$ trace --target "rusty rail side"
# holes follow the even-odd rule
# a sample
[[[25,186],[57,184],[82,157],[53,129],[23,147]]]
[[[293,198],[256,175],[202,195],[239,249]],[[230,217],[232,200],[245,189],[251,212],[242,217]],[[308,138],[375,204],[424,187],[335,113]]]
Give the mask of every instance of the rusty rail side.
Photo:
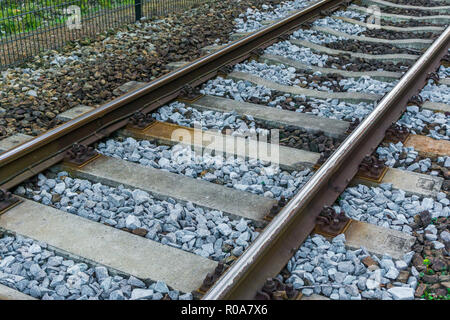
[[[303,23],[343,4],[349,5],[349,0],[322,0],[276,23],[232,43],[218,51],[198,59],[187,65],[155,80],[143,87],[120,97],[98,108],[49,131],[23,144],[0,155],[0,188],[5,189],[11,188],[62,160],[64,151],[75,143],[90,144],[103,138],[127,124],[127,118],[137,111],[149,112],[169,102],[178,96],[183,87],[187,85],[196,86],[215,76],[220,68],[229,65],[240,62],[250,57],[254,48],[264,48],[277,41],[278,37],[297,28]]]
[[[386,131],[401,115],[411,97],[419,92],[426,82],[429,72],[436,70],[440,63],[440,59],[447,53],[450,41],[450,26],[441,35],[408,71],[394,88],[380,102],[371,114],[369,114],[305,185],[300,191],[282,210],[243,254],[222,276],[211,288],[202,299],[208,300],[221,299],[254,299],[257,290],[261,289],[265,280],[278,274],[314,228],[317,217],[324,206],[331,205],[343,191],[356,173],[361,162],[365,156],[371,154],[384,137]]]

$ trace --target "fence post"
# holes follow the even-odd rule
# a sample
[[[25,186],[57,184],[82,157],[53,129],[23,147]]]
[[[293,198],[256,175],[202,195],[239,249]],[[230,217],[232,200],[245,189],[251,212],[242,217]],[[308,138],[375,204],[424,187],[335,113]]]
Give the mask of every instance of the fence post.
[[[139,21],[142,17],[142,0],[135,0],[135,21]]]

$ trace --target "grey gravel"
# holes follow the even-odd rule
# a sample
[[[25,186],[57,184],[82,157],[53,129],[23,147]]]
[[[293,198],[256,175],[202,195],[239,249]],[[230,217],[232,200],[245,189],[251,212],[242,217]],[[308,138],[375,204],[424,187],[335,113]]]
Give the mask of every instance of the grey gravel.
[[[160,108],[154,113],[152,115],[156,120],[175,123],[182,126],[195,127],[200,128],[203,130],[212,130],[220,133],[224,127],[232,129],[231,136],[253,136],[254,134],[269,135],[269,131],[266,129],[256,127],[254,120],[251,116],[244,116],[251,121],[248,125],[244,120],[237,112],[223,112],[208,110],[201,111],[179,102],[174,102],[169,105],[164,106]]]
[[[247,81],[235,81],[231,79],[225,79],[218,77],[207,82],[203,87],[200,93],[229,98],[238,101],[250,101],[251,98],[256,98],[267,103],[268,106],[282,109],[280,103],[293,95],[287,94],[281,95],[271,101],[271,97],[276,93],[269,89],[261,86],[255,86],[251,83]],[[354,104],[340,101],[337,99],[326,99],[326,100],[311,98],[307,99],[304,95],[298,95],[294,97],[300,97],[303,101],[307,101],[307,104],[312,107],[312,110],[305,113],[316,115],[322,117],[341,120],[352,121],[356,119],[362,119],[373,110],[375,104],[362,103]],[[294,112],[304,112],[306,105],[300,105],[296,106],[292,101],[291,105],[298,108]]]
[[[366,21],[366,20],[369,16],[369,15],[359,12],[351,10],[351,8],[346,9],[348,10],[342,10],[333,12],[333,15],[336,16],[344,17],[349,18],[356,20],[362,21]]]
[[[221,77],[217,77],[217,78],[210,80],[204,85],[200,91],[202,94],[213,95],[223,97],[231,98],[238,101],[245,101],[250,98],[255,97],[264,101],[268,102],[270,99],[273,91],[268,88],[261,86],[255,86],[250,82],[241,80],[237,82],[231,79],[225,79]]]
[[[413,300],[414,298],[414,290],[413,288],[401,287],[395,287],[387,290],[393,296],[394,300]]]
[[[415,160],[419,155],[418,151],[415,150],[414,147],[405,147],[402,142],[395,143],[397,144],[390,143],[388,147],[378,147],[376,151],[378,155],[381,160],[385,160],[385,165],[389,167],[393,167],[404,170],[424,173],[429,171],[432,167],[432,163],[431,159],[427,158],[417,161]],[[401,153],[406,154],[406,158],[402,159],[400,157]],[[437,172],[431,174],[437,175]]]
[[[274,6],[270,5],[263,5],[261,10],[256,9],[252,8],[248,8],[246,12],[239,15],[239,17],[235,19],[236,26],[235,28],[235,32],[253,32],[259,30],[265,26],[260,22],[266,21],[270,21],[280,19],[285,17],[292,13],[290,11],[301,9],[316,1],[296,0],[293,1],[286,1]]]
[[[366,27],[351,23],[346,22],[342,20],[333,18],[331,17],[323,17],[325,18],[318,19],[313,22],[313,25],[316,26],[326,27],[334,30],[337,31],[346,33],[350,35],[358,35],[366,31],[367,29]],[[338,11],[336,15],[340,15]],[[295,32],[294,35],[295,37]]]
[[[348,216],[353,219],[366,222],[384,227],[393,229],[412,234],[412,228],[408,225],[414,222],[414,216],[427,209],[431,214],[432,218],[443,217],[448,217],[450,213],[449,201],[446,197],[445,193],[439,193],[436,200],[428,197],[420,198],[417,195],[407,196],[403,190],[393,189],[391,184],[382,184],[378,187],[370,187],[363,185],[348,188],[342,193],[338,204],[333,207],[338,213],[343,212]]]
[[[278,42],[268,47],[265,51],[266,54],[279,55],[283,56],[290,59],[302,62],[302,63],[320,67],[324,67],[329,57],[328,55],[315,53],[309,48],[292,44],[291,41],[284,41]]]
[[[116,188],[80,179],[73,179],[65,172],[60,172],[55,181],[64,183],[65,189],[60,200],[52,200],[56,192],[46,184],[47,177],[41,173],[38,177],[38,183],[30,188],[26,187],[24,195],[42,203],[47,202],[63,211],[119,228],[126,228],[133,230],[139,228],[147,230],[146,238],[215,260],[221,260],[231,255],[227,246],[232,249],[238,247],[246,248],[258,235],[250,221],[245,219],[233,220],[219,211],[200,208],[190,203],[182,204],[172,199],[162,201],[154,198],[144,191],[138,189],[132,190],[120,186]],[[94,269],[98,279],[103,280],[107,275],[107,269],[99,267]],[[142,287],[142,283],[134,278],[129,280],[133,282],[135,287]],[[86,186],[81,192],[80,185]]]
[[[383,255],[380,259],[367,253],[366,249],[362,247],[356,250],[347,249],[345,235],[341,234],[330,241],[319,235],[309,236],[299,249],[289,261],[286,268],[290,275],[285,283],[292,283],[294,287],[306,295],[314,293],[324,295],[334,300],[346,300],[377,299],[388,300],[393,299],[393,294],[379,285],[392,283],[395,288],[403,288],[395,283],[399,272],[395,265],[406,261],[400,260],[393,260],[389,255]],[[361,261],[370,255],[373,260],[380,262],[376,268],[367,268]],[[408,288],[411,284],[401,284]]]
[[[439,79],[440,78],[449,78],[450,76],[450,67],[446,67],[442,65],[441,65],[438,70]]]
[[[207,152],[200,156],[188,146],[180,144],[171,147],[167,146],[156,146],[145,140],[137,141],[132,138],[127,138],[123,142],[111,139],[98,145],[98,151],[105,155],[130,161],[175,173],[184,175],[194,178],[223,184],[225,186],[239,190],[261,195],[279,200],[282,196],[288,199],[294,196],[297,191],[306,183],[313,173],[307,168],[301,171],[288,172],[281,170],[279,166],[264,161],[253,159],[245,160],[241,158],[231,156],[225,159],[222,155],[213,156]]]
[[[292,34],[292,38],[309,41],[313,43],[319,44],[323,44],[346,40],[349,38],[335,36],[327,33],[323,33],[315,30],[305,30],[301,29],[296,31]]]
[[[436,124],[429,131],[426,135],[437,140],[450,140],[450,116],[440,112],[434,112],[430,110],[426,109],[421,109],[417,106],[408,106],[406,111],[403,115],[397,122],[397,124],[402,125],[408,128],[411,133],[416,134],[420,134],[425,127],[430,124]],[[445,131],[441,134],[440,131]]]
[[[305,85],[310,89],[328,92],[334,92],[330,87],[332,84],[330,81],[325,79],[320,85],[314,82],[308,82],[306,78],[296,73],[296,69],[292,67],[288,67],[282,64],[273,65],[273,64],[260,63],[255,61],[251,61],[245,63],[237,64],[233,70],[252,74],[283,85],[296,86],[301,83]],[[339,85],[343,88],[343,92],[361,92],[382,95],[391,90],[398,81],[386,82],[373,79],[368,76],[363,76],[359,78],[345,78],[339,81]],[[321,75],[321,72],[316,72],[312,75]]]
[[[153,287],[159,286],[174,299],[178,298],[179,292],[175,290],[170,290],[165,283],[159,281],[148,286],[143,281],[131,276],[129,278],[111,274],[105,266],[89,266],[83,262],[71,260],[59,255],[45,244],[19,235],[7,235],[0,238],[0,283],[28,295],[44,300],[116,300],[137,299],[162,299],[164,296],[154,296]],[[192,299],[192,294],[184,296]],[[39,247],[40,251],[35,249]]]
[[[234,70],[237,71],[253,74],[268,80],[281,84],[291,86],[300,83],[300,79],[295,79],[297,76],[296,69],[292,67],[288,67],[282,64],[278,64],[276,65],[257,62],[253,60],[252,61],[238,64],[235,65]]]
[[[439,85],[434,84],[433,80],[431,79],[430,79],[425,87],[421,90],[420,95],[424,101],[429,101],[439,103],[450,104],[450,88],[446,85],[443,84]]]

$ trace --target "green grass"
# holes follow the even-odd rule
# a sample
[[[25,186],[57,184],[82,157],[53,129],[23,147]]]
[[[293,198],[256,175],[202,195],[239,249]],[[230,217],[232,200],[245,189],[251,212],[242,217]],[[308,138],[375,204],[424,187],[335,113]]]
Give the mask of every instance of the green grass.
[[[64,24],[70,16],[64,13],[64,9],[72,5],[80,6],[81,11],[82,18],[94,14],[100,10],[115,9],[122,7],[126,8],[132,12],[129,6],[134,5],[135,0],[0,0],[0,39],[14,35],[25,34],[43,28]],[[191,7],[199,3],[199,0],[182,1],[178,0],[142,0],[143,7],[148,14],[155,14],[161,10],[176,8]],[[211,0],[203,0],[206,2]],[[146,12],[143,12],[144,17]]]
[[[65,0],[0,0],[0,38],[6,37],[23,33],[27,33],[41,28],[65,23],[69,17],[63,10],[72,5],[80,6],[82,17],[89,15],[104,9],[112,9],[133,4],[135,0],[79,0],[77,1]]]

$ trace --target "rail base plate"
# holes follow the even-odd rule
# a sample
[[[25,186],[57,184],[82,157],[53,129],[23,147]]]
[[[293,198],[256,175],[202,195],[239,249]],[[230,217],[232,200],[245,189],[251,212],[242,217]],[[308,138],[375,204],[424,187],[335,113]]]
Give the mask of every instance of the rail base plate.
[[[401,138],[403,139],[386,139],[382,142],[390,143],[394,143],[395,144],[399,142],[402,142],[402,144],[406,144],[405,143],[408,139],[410,137],[410,133],[409,133],[403,137]]]
[[[358,172],[355,177],[361,179],[377,183],[381,183],[388,169],[388,167],[384,167],[380,174],[377,176],[369,176],[365,174]]]
[[[177,100],[180,102],[190,104],[194,103],[203,97],[205,96],[203,94],[199,94],[201,95],[198,95],[194,97],[190,98],[184,97],[179,97]]]
[[[359,171],[357,173],[355,176],[355,178],[366,180],[377,183],[381,183],[388,169],[388,167],[385,167],[378,176],[370,176],[366,175]],[[317,164],[313,166],[314,171],[315,170],[317,170],[322,166]]]
[[[336,231],[332,231],[328,229],[326,230],[323,229],[320,225],[316,225],[313,231],[313,233],[321,235],[328,238],[333,238],[339,235],[340,234],[345,233],[345,232],[348,228],[353,220],[351,219],[349,219],[340,229]]]
[[[93,156],[82,162],[78,162],[67,160],[63,160],[63,165],[70,167],[74,167],[75,168],[80,169],[88,164],[101,157],[103,155],[99,154],[97,154]]]
[[[10,199],[1,201],[0,204],[0,215],[1,215],[10,209],[16,206],[22,202],[24,201],[16,197],[12,196]]]
[[[160,122],[156,120],[154,121],[145,127],[140,127],[130,124],[126,126],[126,130],[130,131],[131,132],[135,132],[140,133],[149,129],[158,123]]]

